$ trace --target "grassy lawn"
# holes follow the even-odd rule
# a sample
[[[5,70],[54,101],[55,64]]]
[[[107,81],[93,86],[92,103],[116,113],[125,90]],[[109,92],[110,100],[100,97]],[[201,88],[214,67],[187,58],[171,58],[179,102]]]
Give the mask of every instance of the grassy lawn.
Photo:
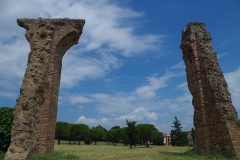
[[[216,159],[227,159],[219,155],[211,156],[201,156],[191,151],[192,147],[177,147],[155,146],[151,146],[148,148],[142,145],[142,146],[133,147],[130,151],[129,146],[125,146],[122,144],[116,144],[116,146],[103,142],[98,142],[95,147],[94,143],[90,145],[86,145],[81,141],[81,145],[73,144],[69,144],[65,141],[61,141],[61,145],[55,144],[55,151],[53,154],[45,156],[34,156],[29,158],[29,160],[190,160],[197,159],[195,160]],[[0,154],[0,158],[3,158],[3,154]]]

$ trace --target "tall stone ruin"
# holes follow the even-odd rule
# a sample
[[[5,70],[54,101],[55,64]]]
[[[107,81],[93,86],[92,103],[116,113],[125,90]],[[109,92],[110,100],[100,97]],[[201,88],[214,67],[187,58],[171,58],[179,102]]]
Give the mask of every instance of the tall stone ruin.
[[[216,53],[213,48],[211,42],[211,37],[204,23],[188,23],[187,28],[182,31],[182,39],[180,47],[183,53],[183,57],[186,67],[188,87],[193,97],[192,102],[194,109],[195,142],[194,147],[195,152],[205,155],[208,154],[221,154],[228,157],[240,157],[240,128],[237,113],[232,103],[227,84],[224,78],[223,73],[219,65]]]
[[[66,51],[72,46],[78,43],[78,41],[81,35],[85,20],[77,19],[45,19],[39,18],[37,19],[18,19],[17,21],[18,25],[26,29],[26,37],[30,45],[30,51],[28,59],[28,63],[20,91],[20,95],[14,109],[14,118],[11,133],[11,143],[5,156],[5,160],[20,159],[25,159],[30,155],[35,154],[39,154],[41,155],[53,152],[54,148],[55,129],[58,103],[58,95],[61,75],[62,59]]]

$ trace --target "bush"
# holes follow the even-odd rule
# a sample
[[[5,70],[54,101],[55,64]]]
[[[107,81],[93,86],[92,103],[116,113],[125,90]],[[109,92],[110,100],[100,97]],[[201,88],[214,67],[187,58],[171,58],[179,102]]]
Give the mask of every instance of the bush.
[[[230,112],[227,116],[227,120],[236,120],[237,119],[236,115],[235,115],[231,113]]]
[[[32,30],[30,33],[30,36],[33,36],[34,34],[34,32]]]
[[[3,160],[4,158],[5,153],[1,151],[0,152],[0,159],[2,159]]]
[[[45,31],[43,31],[40,33],[40,37],[43,38],[47,37],[48,35],[49,34]]]
[[[84,143],[88,145],[89,145],[93,142],[92,138],[88,137],[85,137],[84,139]]]
[[[13,118],[13,110],[14,110],[13,108],[5,107],[1,107],[0,110],[0,138],[1,136],[0,141],[0,151],[5,151],[3,152],[7,151],[8,147],[9,147],[11,138],[11,130]]]

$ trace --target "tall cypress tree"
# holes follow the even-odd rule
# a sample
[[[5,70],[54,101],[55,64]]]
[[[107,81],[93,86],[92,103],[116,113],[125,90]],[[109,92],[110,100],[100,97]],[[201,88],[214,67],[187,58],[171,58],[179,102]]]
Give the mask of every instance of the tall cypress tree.
[[[181,140],[181,129],[182,129],[180,121],[178,120],[176,116],[174,116],[174,120],[175,119],[173,123],[173,126],[170,126],[174,129],[171,130],[171,143],[174,147],[175,145],[178,146],[182,143],[180,142]]]
[[[137,130],[135,124],[137,123],[134,121],[129,121],[126,119],[127,128],[126,129],[126,133],[125,131],[127,138],[128,136],[128,140],[130,147],[130,149],[132,149],[132,145],[136,143],[135,142],[137,139]]]

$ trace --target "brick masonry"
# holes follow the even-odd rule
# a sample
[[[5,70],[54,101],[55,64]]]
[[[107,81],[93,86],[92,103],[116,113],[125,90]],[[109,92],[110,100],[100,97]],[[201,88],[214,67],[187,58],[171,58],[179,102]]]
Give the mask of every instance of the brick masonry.
[[[81,35],[85,20],[77,19],[45,19],[40,18],[36,19],[18,19],[17,21],[18,25],[26,29],[26,37],[30,45],[30,51],[28,59],[28,63],[20,91],[20,95],[16,103],[14,110],[14,119],[11,134],[11,143],[5,156],[4,160],[21,159],[26,159],[29,155],[36,154],[42,155],[45,154],[52,153],[54,149],[54,141],[56,120],[58,101],[58,95],[60,83],[62,62],[62,58],[67,50],[72,46],[78,43],[78,41]]]
[[[236,124],[238,124],[237,112],[232,104],[231,98],[226,81],[225,80],[221,69],[218,62],[217,55],[212,46],[210,33],[206,29],[205,23],[188,23],[187,28],[182,31],[182,38],[180,47],[183,53],[183,59],[185,63],[188,87],[193,97],[192,102],[194,109],[195,142],[194,149],[197,153],[205,155],[210,154],[221,154],[228,157],[240,157],[240,127]]]

